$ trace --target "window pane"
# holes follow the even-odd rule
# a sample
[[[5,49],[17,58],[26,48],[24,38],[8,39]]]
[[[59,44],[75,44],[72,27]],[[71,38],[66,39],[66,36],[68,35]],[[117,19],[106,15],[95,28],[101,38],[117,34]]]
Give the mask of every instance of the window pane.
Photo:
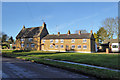
[[[65,42],[63,41],[65,40],[61,39],[61,43]]]
[[[43,40],[43,43],[45,43],[45,40]]]
[[[76,48],[75,47],[75,45],[72,45],[72,49]]]
[[[53,43],[53,40],[51,38],[50,43]]]
[[[81,48],[81,45],[78,45],[78,48]]]
[[[56,38],[55,43],[58,43],[58,39],[57,40]]]
[[[50,45],[50,48],[53,48],[53,45]]]
[[[61,48],[63,48],[63,45],[61,45]]]
[[[58,48],[58,45],[55,45],[55,48]]]
[[[75,39],[72,39],[71,42],[74,43],[75,41]]]

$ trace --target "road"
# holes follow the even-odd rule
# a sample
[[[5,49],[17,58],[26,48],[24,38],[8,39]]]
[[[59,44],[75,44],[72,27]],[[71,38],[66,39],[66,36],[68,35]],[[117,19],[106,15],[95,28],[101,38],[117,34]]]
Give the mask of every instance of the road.
[[[29,61],[25,61],[13,58],[2,58],[2,78],[12,78],[10,79],[15,78],[32,78],[30,79],[39,78],[92,78],[81,74],[80,74],[72,72],[58,68],[49,66],[42,64],[33,63]]]

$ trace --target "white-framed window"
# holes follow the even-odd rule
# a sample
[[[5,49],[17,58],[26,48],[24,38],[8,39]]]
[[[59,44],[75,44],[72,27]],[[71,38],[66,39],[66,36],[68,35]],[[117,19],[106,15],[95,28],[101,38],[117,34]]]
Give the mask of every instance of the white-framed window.
[[[53,39],[50,39],[50,43],[53,43]]]
[[[86,43],[88,41],[85,39],[83,39],[83,43]]]
[[[23,39],[21,39],[21,42],[25,40]]]
[[[65,46],[61,45],[61,49],[62,48]]]
[[[21,47],[24,47],[24,44],[21,44]]]
[[[75,43],[75,39],[72,39],[71,42],[74,43]]]
[[[33,42],[33,38],[29,38],[30,43],[32,40]]]
[[[62,44],[64,41],[63,39],[60,40]]]
[[[87,49],[87,45],[83,45],[83,49]]]
[[[31,47],[34,47],[36,45],[33,43],[32,42]]]
[[[26,47],[27,47],[28,49],[29,45],[28,43]]]
[[[75,45],[72,45],[71,48],[74,49],[75,47]]]
[[[55,45],[55,48],[58,48],[58,45]]]
[[[45,43],[45,39],[44,38],[43,43]]]
[[[55,43],[58,43],[58,39],[57,40],[56,38]]]
[[[81,45],[78,45],[78,49],[81,49]]]
[[[53,48],[53,45],[50,45],[50,48]]]

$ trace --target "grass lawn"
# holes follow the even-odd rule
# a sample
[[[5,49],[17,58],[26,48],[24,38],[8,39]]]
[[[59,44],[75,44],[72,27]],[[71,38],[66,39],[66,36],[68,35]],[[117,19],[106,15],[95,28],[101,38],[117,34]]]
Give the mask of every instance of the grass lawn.
[[[11,57],[18,57],[23,59],[30,60],[42,63],[51,65],[64,68],[70,69],[80,72],[94,76],[102,78],[115,78],[117,77],[118,79],[118,72],[108,70],[104,70],[100,69],[87,67],[83,66],[70,64],[66,63],[56,62],[45,60],[46,59],[50,59],[63,60],[70,61],[74,62],[83,63],[94,65],[106,67],[116,69],[120,69],[120,65],[118,64],[119,60],[118,57],[119,59],[119,54],[106,54],[90,53],[92,54],[88,53],[61,53],[53,52],[37,51],[23,52],[21,52],[17,51],[19,52],[12,51],[8,50],[10,51],[2,51],[2,55],[4,56]]]

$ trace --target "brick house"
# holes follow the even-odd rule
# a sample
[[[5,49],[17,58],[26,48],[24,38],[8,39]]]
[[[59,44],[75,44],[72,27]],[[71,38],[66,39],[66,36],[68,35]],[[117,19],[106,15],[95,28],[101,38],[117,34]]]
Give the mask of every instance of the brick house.
[[[22,29],[16,37],[16,50],[41,50],[41,39],[47,35],[48,34],[49,34],[46,28],[46,25],[44,21],[43,24],[43,25],[39,27],[37,27],[25,28],[25,27],[24,25]]]
[[[75,52],[82,52],[89,53],[97,51],[95,49],[95,40],[94,36],[92,32],[92,29],[90,33],[81,33],[81,32],[80,30],[78,34],[71,34],[70,31],[70,29],[67,34],[60,34],[60,32],[58,32],[58,34],[49,35],[49,34],[42,39],[41,44],[41,50],[46,51],[61,51],[66,52],[64,51]]]

